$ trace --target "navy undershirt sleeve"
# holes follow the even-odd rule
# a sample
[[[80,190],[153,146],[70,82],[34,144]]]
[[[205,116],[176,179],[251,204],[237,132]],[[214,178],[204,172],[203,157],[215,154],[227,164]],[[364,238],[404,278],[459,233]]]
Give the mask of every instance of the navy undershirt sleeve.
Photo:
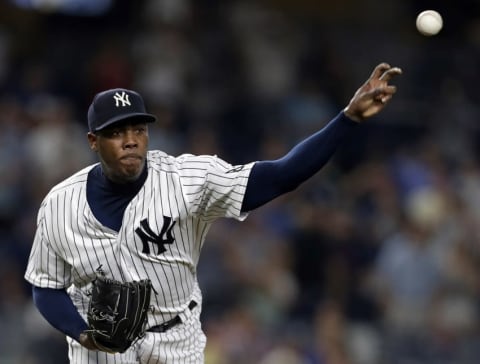
[[[259,161],[255,163],[250,174],[242,206],[242,212],[250,211],[261,206],[279,196],[295,189],[302,183],[312,176],[324,166],[333,155],[337,147],[350,130],[358,124],[349,119],[341,112],[323,128],[298,144],[283,157],[277,160]]]
[[[55,289],[32,286],[33,302],[43,316],[51,325],[65,334],[78,341],[80,335],[84,330],[88,329],[88,325],[80,315],[67,293],[64,289]]]

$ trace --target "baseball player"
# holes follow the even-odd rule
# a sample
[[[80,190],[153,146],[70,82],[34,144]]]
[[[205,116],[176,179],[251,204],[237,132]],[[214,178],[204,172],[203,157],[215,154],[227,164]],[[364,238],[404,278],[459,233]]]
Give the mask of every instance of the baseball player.
[[[201,248],[212,223],[221,216],[244,221],[250,211],[295,188],[312,176],[327,162],[344,136],[358,124],[381,111],[397,90],[389,81],[402,72],[399,68],[381,62],[374,70],[370,77],[356,92],[346,108],[323,128],[297,145],[286,155],[278,160],[260,161],[234,166],[215,156],[185,154],[175,157],[158,150],[148,151],[148,124],[157,119],[147,112],[142,98],[135,90],[113,89],[96,94],[88,110],[88,141],[91,149],[98,154],[99,163],[84,168],[51,189],[39,208],[36,232],[25,276],[32,285],[35,305],[48,322],[67,336],[70,362],[76,364],[101,363],[202,363],[206,339],[200,324],[202,296],[197,280],[196,271]],[[113,354],[102,351],[89,336],[86,316],[89,299],[89,289],[99,267],[108,278],[126,282],[150,278],[154,288],[145,335],[125,352]]]

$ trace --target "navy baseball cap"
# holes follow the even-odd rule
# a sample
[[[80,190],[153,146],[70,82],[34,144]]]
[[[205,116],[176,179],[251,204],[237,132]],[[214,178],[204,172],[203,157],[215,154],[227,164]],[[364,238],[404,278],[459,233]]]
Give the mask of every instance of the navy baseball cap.
[[[101,92],[95,95],[91,104],[88,110],[88,127],[91,132],[99,131],[113,124],[132,118],[138,119],[144,122],[148,123],[156,121],[156,117],[146,112],[145,105],[142,96],[138,93],[131,90],[120,88],[116,88]]]

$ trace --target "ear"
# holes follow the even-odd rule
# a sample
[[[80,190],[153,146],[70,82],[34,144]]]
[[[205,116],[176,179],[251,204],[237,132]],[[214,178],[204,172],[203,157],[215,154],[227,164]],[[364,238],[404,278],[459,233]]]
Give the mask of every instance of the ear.
[[[87,135],[87,137],[91,150],[96,151],[97,151],[97,135],[91,132],[88,132]]]

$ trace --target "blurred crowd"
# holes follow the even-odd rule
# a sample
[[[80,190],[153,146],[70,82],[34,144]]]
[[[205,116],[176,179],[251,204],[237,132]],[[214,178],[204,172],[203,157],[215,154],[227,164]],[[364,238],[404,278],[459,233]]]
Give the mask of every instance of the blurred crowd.
[[[480,5],[478,1],[434,2],[423,1],[337,0],[333,5],[320,1],[138,0],[111,2],[109,11],[93,16],[56,13],[52,7],[26,10],[4,1],[0,6],[0,181],[0,364],[67,364],[65,338],[49,326],[32,305],[30,287],[22,280],[35,228],[37,210],[44,195],[55,184],[83,166],[97,161],[86,143],[86,110],[95,92],[112,87],[128,87],[142,92],[150,112],[156,114],[160,121],[150,128],[151,148],[172,153],[216,154],[234,164],[280,157],[305,136],[321,128],[341,110],[378,62],[386,61],[404,70],[397,82],[399,92],[385,110],[349,135],[326,168],[296,190],[251,213],[244,223],[223,219],[214,225],[203,249],[198,275],[204,293],[203,326],[207,336],[206,364],[475,364],[480,362],[480,127],[480,66]],[[422,37],[414,28],[416,13],[432,6],[444,16],[445,27],[437,37]]]

